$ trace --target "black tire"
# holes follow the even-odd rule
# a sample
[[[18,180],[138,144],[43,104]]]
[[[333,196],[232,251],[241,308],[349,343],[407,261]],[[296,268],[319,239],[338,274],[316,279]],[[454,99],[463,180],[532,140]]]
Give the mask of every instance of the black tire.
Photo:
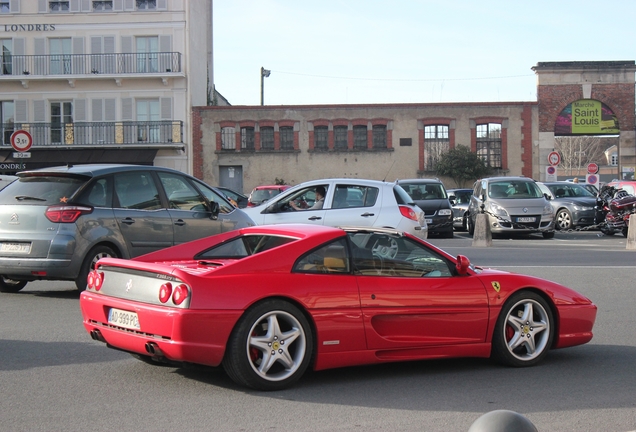
[[[23,281],[10,279],[5,276],[0,276],[0,292],[11,293],[16,293],[23,289],[29,281]]]
[[[510,366],[519,367],[533,366],[540,362],[547,354],[552,345],[555,327],[552,312],[547,302],[536,293],[528,291],[521,291],[512,295],[505,303],[498,318],[493,335],[491,357],[499,362]]]
[[[555,228],[558,230],[568,230],[574,228],[571,213],[566,209],[561,209],[556,213],[555,224]]]
[[[468,229],[467,223],[468,215],[467,213],[463,215],[462,224],[462,231],[467,231]]]
[[[544,239],[550,239],[554,238],[555,234],[554,230],[549,232],[543,232],[542,235]]]
[[[468,226],[468,232],[471,237],[472,235],[473,237],[475,228],[471,218],[469,215],[467,220]]]
[[[309,322],[300,310],[290,303],[280,300],[266,300],[249,309],[238,322],[229,338],[223,362],[223,367],[230,378],[240,385],[260,390],[279,390],[287,387],[296,382],[304,373],[308,367],[312,358],[314,338]]]
[[[628,227],[624,227],[622,230],[622,233],[624,237],[628,237]]]
[[[97,245],[91,249],[84,259],[78,276],[75,280],[76,287],[80,291],[85,291],[87,284],[87,279],[89,272],[93,269],[95,264],[99,259],[107,257],[119,257],[110,247],[102,245]]]

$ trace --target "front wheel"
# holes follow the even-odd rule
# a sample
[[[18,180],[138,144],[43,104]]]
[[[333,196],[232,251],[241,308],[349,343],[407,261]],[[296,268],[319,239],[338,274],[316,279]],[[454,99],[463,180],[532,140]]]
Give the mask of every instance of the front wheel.
[[[117,254],[109,247],[102,245],[98,245],[91,249],[85,258],[80,269],[80,272],[75,281],[76,286],[79,291],[85,291],[87,284],[87,279],[89,272],[95,268],[95,265],[99,259],[109,257],[117,257]]]
[[[237,384],[260,390],[280,390],[298,381],[308,367],[313,354],[313,334],[308,321],[299,309],[290,303],[279,300],[267,300],[248,310],[238,322],[229,339],[223,363],[224,370]]]
[[[536,293],[527,291],[521,291],[511,296],[502,309],[496,324],[493,336],[492,349],[492,358],[504,364],[517,367],[533,366],[544,358],[551,346],[554,335],[554,329],[552,312],[546,301]]]
[[[468,228],[469,235],[472,236],[474,235],[475,228],[472,219],[472,217],[468,216],[467,220]]]
[[[561,230],[568,230],[573,228],[572,217],[570,213],[567,209],[560,209],[556,216],[555,224],[555,228]]]
[[[23,281],[10,279],[5,276],[0,276],[0,292],[13,293],[17,293],[25,287],[28,282],[27,281]]]

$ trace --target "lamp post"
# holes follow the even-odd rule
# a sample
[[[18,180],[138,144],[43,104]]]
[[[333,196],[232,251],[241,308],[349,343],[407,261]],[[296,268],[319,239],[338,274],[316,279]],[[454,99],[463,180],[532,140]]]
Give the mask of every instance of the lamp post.
[[[271,71],[263,68],[262,66],[261,69],[261,106],[265,105],[264,104],[264,78],[270,76]]]

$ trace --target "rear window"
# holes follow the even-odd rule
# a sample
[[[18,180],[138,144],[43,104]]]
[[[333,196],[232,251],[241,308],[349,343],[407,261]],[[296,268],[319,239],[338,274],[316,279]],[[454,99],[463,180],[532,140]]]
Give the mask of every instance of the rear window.
[[[236,238],[216,246],[196,256],[195,259],[225,258],[238,259],[269,250],[296,240],[295,238],[265,235],[249,235]]]
[[[398,204],[414,204],[413,200],[409,194],[400,186],[396,184],[393,188],[394,195]]]
[[[87,180],[73,177],[51,176],[30,176],[20,178],[9,185],[0,192],[0,204],[17,204],[48,205],[61,204],[66,203]]]
[[[268,200],[281,193],[280,189],[257,189],[252,192],[251,197],[251,202],[259,202]]]

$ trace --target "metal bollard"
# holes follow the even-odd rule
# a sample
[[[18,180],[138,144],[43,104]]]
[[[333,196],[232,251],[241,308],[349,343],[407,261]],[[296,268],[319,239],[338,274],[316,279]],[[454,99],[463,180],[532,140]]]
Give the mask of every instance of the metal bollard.
[[[471,426],[467,432],[538,432],[538,430],[527,418],[520,414],[513,411],[505,410],[496,410],[487,413],[478,418]]]

